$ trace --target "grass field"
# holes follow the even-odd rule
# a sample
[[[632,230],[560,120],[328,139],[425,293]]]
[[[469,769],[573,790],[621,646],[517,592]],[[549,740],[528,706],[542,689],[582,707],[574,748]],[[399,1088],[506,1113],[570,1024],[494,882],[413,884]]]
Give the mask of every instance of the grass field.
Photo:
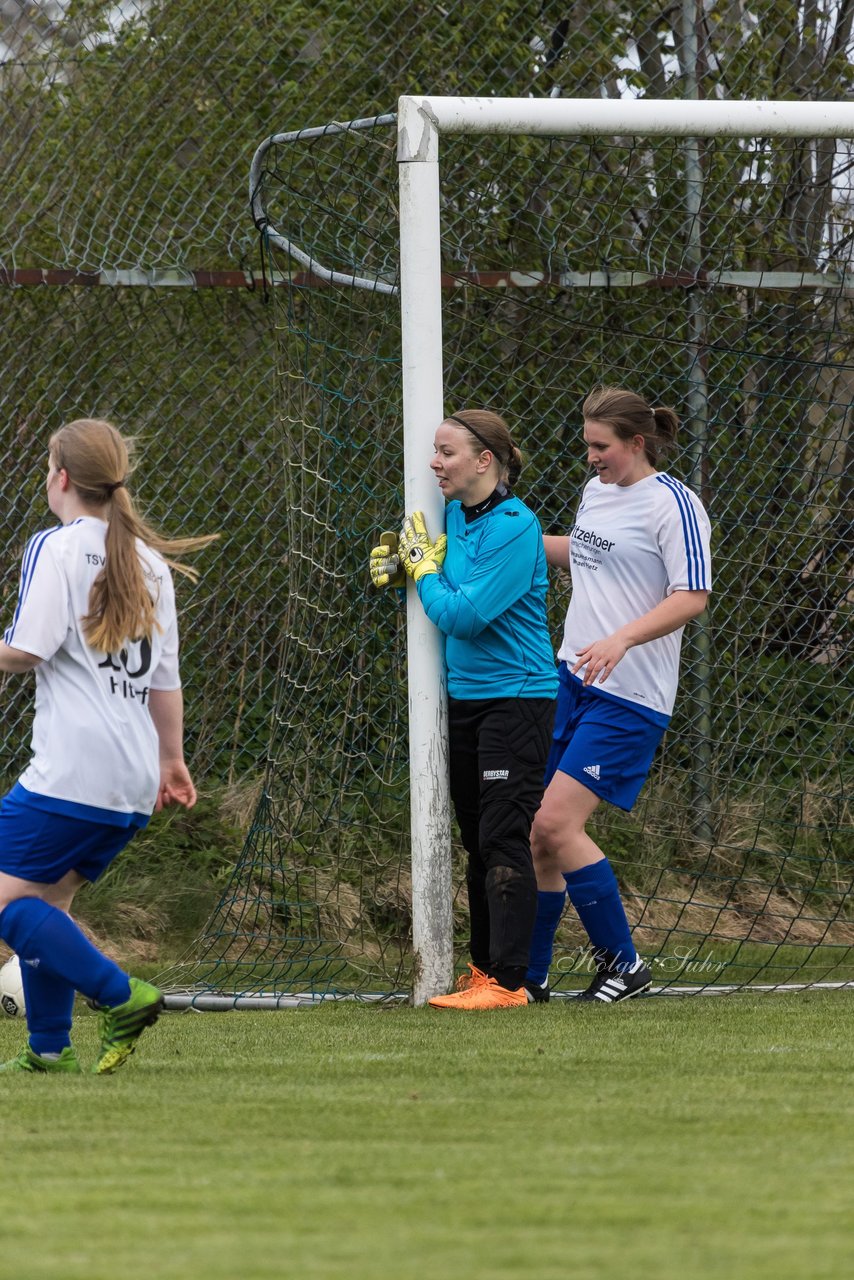
[[[851,992],[645,1000],[612,1009],[574,1007],[571,1003],[473,1016],[344,1005],[282,1013],[168,1014],[144,1037],[136,1057],[114,1078],[2,1077],[2,1127],[7,1176],[0,1230],[0,1275],[5,1280],[274,1280],[503,1280],[514,1276],[545,1280],[837,1280],[850,1272],[850,1189],[854,1179]],[[90,1062],[96,1047],[96,1019],[83,1009],[74,1028],[78,1051]],[[4,1058],[18,1050],[24,1027],[3,1019],[0,1038]]]

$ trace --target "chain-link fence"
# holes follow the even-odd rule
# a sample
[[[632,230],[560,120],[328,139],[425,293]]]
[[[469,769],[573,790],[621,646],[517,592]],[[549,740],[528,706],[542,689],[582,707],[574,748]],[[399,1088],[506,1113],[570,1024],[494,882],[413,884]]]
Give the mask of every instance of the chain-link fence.
[[[182,589],[189,742],[197,774],[212,786],[261,770],[270,741],[277,766],[301,781],[282,811],[259,810],[239,886],[212,929],[214,956],[264,953],[256,938],[300,938],[290,979],[277,958],[257,982],[333,981],[328,940],[345,936],[354,985],[405,971],[408,918],[398,677],[404,656],[386,605],[360,594],[344,637],[337,603],[359,578],[368,538],[399,506],[397,319],[393,302],[374,298],[333,316],[331,291],[293,282],[293,262],[261,263],[247,207],[246,173],[259,140],[273,132],[393,110],[399,92],[519,95],[838,98],[850,92],[852,6],[682,4],[678,7],[528,4],[296,3],[5,3],[0,4],[2,159],[13,178],[0,197],[6,611],[14,598],[19,548],[38,522],[40,472],[48,433],[68,417],[97,412],[138,434],[144,449],[136,493],[166,530],[225,534],[201,559],[201,584]],[[677,404],[689,433],[675,470],[704,493],[718,527],[719,596],[739,605],[712,613],[711,647],[694,640],[678,721],[635,828],[611,835],[653,946],[663,946],[672,928],[703,937],[720,917],[739,951],[760,916],[777,942],[806,941],[811,910],[820,941],[831,916],[844,917],[852,841],[847,795],[851,494],[848,154],[842,144],[739,150],[704,142],[696,153],[703,214],[686,223],[686,151],[635,144],[532,144],[477,140],[448,149],[444,180],[446,379],[448,404],[498,402],[520,426],[531,462],[524,482],[547,527],[559,527],[584,471],[573,449],[580,397],[603,376]],[[270,156],[268,210],[310,254],[348,271],[358,262],[393,282],[397,268],[393,130]],[[686,866],[676,845],[699,839],[698,806],[723,852],[707,870],[718,889],[696,901],[697,848]],[[12,773],[23,755],[25,709],[7,687],[4,771]],[[306,516],[353,547],[318,578],[317,545],[307,535]],[[282,857],[299,823],[300,861],[282,880]],[[825,277],[815,288],[781,292],[785,274]],[[781,872],[789,851],[806,857],[794,885]],[[337,462],[325,493],[310,477],[326,475],[334,446]],[[752,272],[741,288],[714,273]],[[327,830],[337,831],[335,855],[320,850]]]
[[[186,592],[191,684],[216,729],[214,748],[190,712],[190,734],[198,740],[202,767],[221,778],[264,757],[259,703],[269,698],[275,584],[256,563],[250,589],[247,567],[276,526],[248,518],[248,506],[259,506],[274,522],[278,432],[271,406],[273,357],[260,292],[242,294],[260,264],[245,201],[248,161],[265,132],[393,109],[399,92],[682,96],[695,80],[706,95],[838,98],[850,85],[851,10],[845,2],[822,10],[796,3],[746,11],[741,5],[687,4],[663,14],[655,6],[571,5],[498,0],[487,7],[451,1],[441,6],[382,1],[366,9],[347,0],[308,4],[135,0],[117,6],[100,0],[0,2],[0,151],[7,180],[0,195],[5,527],[4,599],[13,596],[16,552],[37,515],[21,509],[31,484],[33,454],[69,413],[112,414],[151,443],[140,478],[140,495],[156,516],[197,529],[224,522],[227,540],[198,597]],[[244,598],[225,618],[220,566],[231,558]],[[14,710],[7,719],[4,773],[17,767],[21,726]],[[159,473],[166,438],[183,478]],[[501,269],[516,264],[512,238],[496,263]],[[225,680],[212,670],[211,653],[224,654]],[[206,465],[188,469],[196,451]]]

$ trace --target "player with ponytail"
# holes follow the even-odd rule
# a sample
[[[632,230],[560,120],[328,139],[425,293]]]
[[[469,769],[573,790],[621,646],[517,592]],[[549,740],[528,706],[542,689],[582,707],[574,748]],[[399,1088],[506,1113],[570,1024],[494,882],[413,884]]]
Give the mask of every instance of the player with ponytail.
[[[672,409],[650,406],[639,394],[619,388],[599,387],[589,394],[582,407],[588,461],[595,474],[585,485],[570,534],[543,539],[549,564],[571,570],[572,594],[559,655],[559,688],[554,739],[548,763],[546,791],[532,830],[532,847],[538,882],[538,910],[527,983],[536,1000],[548,999],[548,975],[555,933],[568,896],[588,935],[597,974],[581,998],[609,1005],[638,995],[650,987],[651,973],[636,952],[613,869],[585,826],[602,799],[629,812],[636,801],[670,717],[677,690],[681,641],[685,623],[705,610],[711,584],[709,519],[697,496],[676,478],[658,469],[660,457],[675,442],[678,419]]]
[[[69,1038],[75,990],[102,1008],[101,1048],[93,1071],[107,1075],[128,1059],[145,1027],[154,1023],[164,1003],[156,987],[129,976],[88,941],[68,914],[77,889],[98,877],[156,809],[175,803],[191,808],[197,795],[183,756],[183,705],[178,660],[178,632],[171,568],[194,579],[196,572],[175,558],[209,543],[214,536],[168,540],[144,523],[128,490],[131,445],[111,423],[97,419],[77,419],[58,430],[48,444],[47,501],[61,525],[36,534],[25,547],[16,610],[0,644],[0,671],[36,674],[36,699],[31,762],[0,806],[0,938],[20,957],[29,1035],[25,1049],[0,1070],[36,1073],[79,1072],[81,1068]]]

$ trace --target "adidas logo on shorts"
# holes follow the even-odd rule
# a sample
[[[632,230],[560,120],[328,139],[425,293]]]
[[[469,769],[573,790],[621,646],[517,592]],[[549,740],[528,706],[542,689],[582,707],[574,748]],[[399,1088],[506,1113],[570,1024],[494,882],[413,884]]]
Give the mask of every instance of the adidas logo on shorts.
[[[598,781],[600,778],[600,767],[597,765],[585,766],[583,771]]]

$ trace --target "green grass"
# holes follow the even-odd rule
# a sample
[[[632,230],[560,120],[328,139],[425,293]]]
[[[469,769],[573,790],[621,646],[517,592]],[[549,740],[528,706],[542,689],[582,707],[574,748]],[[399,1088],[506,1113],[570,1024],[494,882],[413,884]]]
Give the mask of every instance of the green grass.
[[[342,1005],[282,1013],[168,1014],[144,1037],[135,1059],[109,1078],[3,1077],[2,1123],[7,1174],[0,1276],[71,1280],[405,1280],[763,1280],[839,1280],[850,1264],[850,1187],[854,1178],[851,993],[644,1000],[612,1010],[566,1004],[474,1016]],[[84,1010],[74,1027],[81,1058],[94,1058],[97,1022]],[[7,1058],[19,1048],[23,1027],[6,1020],[0,1026],[0,1049]]]

